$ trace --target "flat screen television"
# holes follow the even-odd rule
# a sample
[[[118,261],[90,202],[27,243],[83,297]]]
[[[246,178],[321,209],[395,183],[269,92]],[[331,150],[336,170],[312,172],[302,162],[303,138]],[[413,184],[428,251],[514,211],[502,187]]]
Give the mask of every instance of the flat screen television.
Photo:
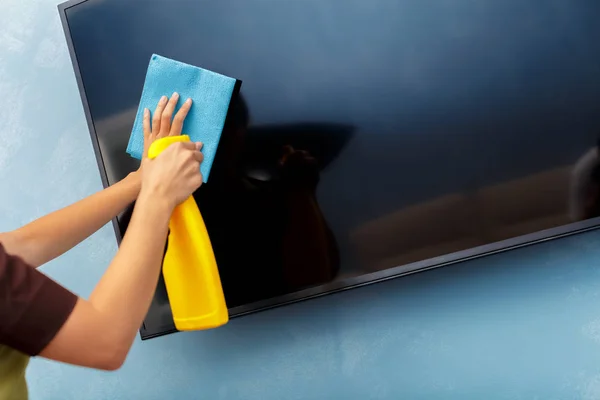
[[[155,53],[237,78],[243,83],[215,161],[210,181],[195,194],[211,237],[231,317],[438,267],[596,227],[600,220],[600,168],[597,164],[600,128],[600,3],[596,0],[549,1],[527,0],[299,0],[277,1],[237,0],[74,0],[58,6],[103,182],[108,187],[139,166],[125,152],[151,54]],[[164,283],[160,282],[140,335],[147,338],[175,331]],[[128,218],[127,210],[113,222],[118,241],[124,235]]]

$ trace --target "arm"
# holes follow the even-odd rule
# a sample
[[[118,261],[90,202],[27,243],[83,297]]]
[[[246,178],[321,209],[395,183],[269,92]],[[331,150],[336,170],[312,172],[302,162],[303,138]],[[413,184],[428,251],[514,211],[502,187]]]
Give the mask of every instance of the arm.
[[[148,309],[157,283],[171,213],[174,207],[192,194],[201,184],[200,164],[202,160],[199,145],[190,142],[173,144],[154,160],[144,160],[142,172],[142,189],[137,201],[129,228],[117,254],[88,300],[78,298],[38,271],[29,267],[18,257],[7,254],[0,245],[0,313],[5,323],[0,325],[0,343],[31,355],[37,355],[72,364],[109,370],[117,369],[123,362]],[[153,125],[150,135],[149,111],[144,114],[144,134],[158,139],[159,127],[163,136],[180,134],[183,120],[191,105],[190,101],[184,103],[171,125],[171,115],[177,102],[176,94],[158,116],[167,119]]]
[[[118,369],[124,361],[137,332],[148,310],[158,280],[168,228],[168,222],[174,207],[192,194],[201,184],[200,164],[202,160],[199,146],[190,142],[173,144],[154,160],[146,160],[143,169],[142,190],[136,203],[130,224],[116,256],[94,290],[89,300],[79,299],[67,320],[47,346],[39,354],[44,357],[72,364],[110,370]],[[170,119],[178,97],[173,95],[162,116],[168,115],[168,121],[162,121],[160,127],[172,135],[180,134],[183,120],[191,105],[190,100],[182,106],[170,128]],[[144,130],[149,130],[149,112],[145,111]],[[159,124],[154,124],[153,129],[158,129]]]
[[[339,254],[334,236],[328,226],[317,201],[315,193],[319,177],[319,172],[316,160],[304,151],[297,151],[288,146],[282,162],[283,193],[287,211],[287,217],[283,239],[283,254],[284,274],[287,284],[294,290],[308,286],[331,281],[337,273],[339,268]]]
[[[339,257],[336,244],[332,234],[324,219],[315,197],[309,192],[299,190],[291,193],[286,193],[286,200],[288,216],[283,238],[284,275],[288,284],[294,289],[298,289],[308,286],[331,281],[337,273],[339,266]]]
[[[52,341],[40,354],[44,357],[68,363],[109,370],[114,370],[121,366],[149,307],[151,299],[157,284],[168,227],[168,221],[173,208],[165,200],[144,194],[140,196],[135,208],[130,225],[123,240],[119,251],[93,292],[89,300],[79,299],[71,315]]]
[[[114,185],[67,207],[36,220],[27,225],[14,231],[0,234],[0,241],[8,253],[21,257],[30,265],[37,267],[61,255],[84,240],[110,221],[135,200],[139,193],[144,161],[141,168]],[[154,113],[154,119],[150,125],[150,112],[144,127],[144,160],[151,144],[154,140],[171,135],[179,135],[186,115],[191,106],[191,102],[183,105],[175,117],[171,127],[171,118],[178,100],[178,95],[174,95],[168,103],[166,95],[162,97]]]
[[[37,267],[61,255],[81,242],[107,223],[136,199],[140,189],[140,171],[136,171],[121,181],[76,203],[38,219],[14,231],[0,234],[0,240],[6,248],[7,252],[21,257],[30,265]]]

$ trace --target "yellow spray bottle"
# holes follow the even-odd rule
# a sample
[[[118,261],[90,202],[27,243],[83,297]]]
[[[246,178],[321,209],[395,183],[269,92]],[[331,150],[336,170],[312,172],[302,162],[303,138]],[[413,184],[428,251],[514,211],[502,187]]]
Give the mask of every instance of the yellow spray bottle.
[[[181,331],[198,330],[214,328],[226,324],[229,318],[219,274],[211,243],[202,217],[194,198],[190,197],[174,209],[170,219],[168,245],[163,264],[163,274],[176,328]],[[149,158],[155,158],[172,143],[191,140],[186,134],[181,136],[167,137],[156,140],[149,149]]]

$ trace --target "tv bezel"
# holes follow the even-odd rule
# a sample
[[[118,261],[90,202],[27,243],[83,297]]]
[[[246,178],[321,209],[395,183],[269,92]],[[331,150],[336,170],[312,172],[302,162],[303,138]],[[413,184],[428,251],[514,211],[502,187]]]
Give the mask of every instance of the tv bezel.
[[[376,283],[420,272],[426,271],[515,249],[597,229],[600,225],[600,217],[598,217],[536,232],[440,256],[361,275],[339,279],[327,284],[317,286],[272,298],[235,307],[229,309],[230,319],[282,306]],[[86,96],[85,89],[72,40],[67,15],[67,10],[80,4],[91,0],[70,0],[58,5],[59,13],[87,122],[102,182],[104,188],[109,186],[106,169]],[[153,331],[147,328],[144,323],[140,330],[142,340],[177,332],[176,329],[161,331]],[[118,245],[122,241],[122,236],[116,216],[112,221],[113,227]]]

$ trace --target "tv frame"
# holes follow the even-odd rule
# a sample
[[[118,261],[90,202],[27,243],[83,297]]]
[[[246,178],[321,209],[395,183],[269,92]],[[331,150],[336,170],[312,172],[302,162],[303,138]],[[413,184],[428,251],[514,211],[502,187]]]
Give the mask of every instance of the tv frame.
[[[353,277],[344,278],[336,281],[268,299],[235,307],[229,309],[230,319],[286,305],[380,282],[420,272],[426,271],[515,249],[597,229],[600,225],[600,217],[598,217],[536,232],[440,256]],[[58,5],[59,13],[87,122],[99,170],[104,188],[109,187],[107,175],[86,96],[85,89],[72,40],[66,13],[68,9],[85,2],[95,0],[70,0]],[[150,331],[144,324],[139,331],[143,340],[176,332],[176,329],[164,331]],[[122,237],[116,216],[112,221],[118,245]]]

